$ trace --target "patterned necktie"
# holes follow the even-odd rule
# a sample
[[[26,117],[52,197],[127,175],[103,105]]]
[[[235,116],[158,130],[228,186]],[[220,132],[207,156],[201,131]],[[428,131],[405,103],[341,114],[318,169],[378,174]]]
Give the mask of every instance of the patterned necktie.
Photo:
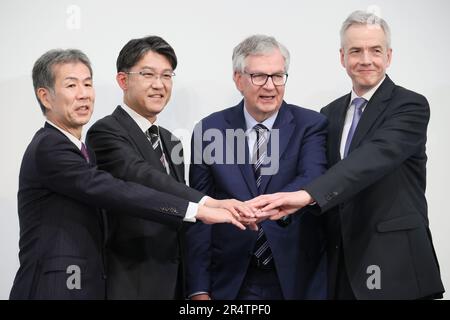
[[[351,125],[347,138],[344,150],[344,159],[348,154],[349,148],[351,144],[356,128],[360,119],[362,115],[362,108],[365,104],[367,100],[363,98],[358,97],[354,99],[353,98],[352,104],[353,104],[355,108]]]
[[[165,158],[164,154],[162,150],[161,143],[159,135],[159,129],[156,125],[152,125],[146,132],[146,136],[150,141],[152,145],[152,146],[166,171],[167,173]]]
[[[86,146],[82,141],[81,150],[81,152],[84,158],[85,158],[88,164],[90,161]]]
[[[259,192],[261,192],[260,188],[261,182],[261,166],[263,163],[267,153],[267,139],[266,134],[268,130],[265,126],[261,124],[257,124],[252,128],[256,131],[257,137],[253,154],[253,165],[255,176],[256,182]],[[273,256],[263,229],[260,225],[258,233],[254,254],[263,265],[266,265],[272,260]]]
[[[253,128],[256,132],[257,137],[253,152],[253,165],[257,187],[259,188],[261,184],[261,177],[262,179],[261,171],[261,167],[263,163],[266,156],[267,150],[267,138],[265,133],[269,130],[265,126],[261,124],[256,124]]]

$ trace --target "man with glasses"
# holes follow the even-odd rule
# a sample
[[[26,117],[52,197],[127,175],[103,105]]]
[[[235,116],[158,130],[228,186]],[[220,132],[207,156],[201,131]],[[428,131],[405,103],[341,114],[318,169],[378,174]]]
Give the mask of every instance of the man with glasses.
[[[404,299],[423,299],[442,298],[443,288],[439,267],[430,232],[425,193],[427,157],[426,153],[427,127],[430,115],[430,107],[425,97],[395,84],[386,73],[392,58],[392,51],[389,26],[385,20],[370,12],[356,11],[349,15],[342,25],[340,54],[341,62],[352,82],[352,91],[337,99],[322,109],[329,121],[328,151],[329,171],[303,188],[295,192],[264,195],[252,201],[256,205],[268,210],[279,207],[281,212],[272,219],[278,218],[314,203],[317,214],[325,218],[328,253],[329,296],[333,299],[345,300]]]
[[[121,179],[135,182],[195,203],[204,204],[209,207],[224,207],[236,213],[244,211],[251,215],[250,210],[242,203],[233,200],[217,201],[185,185],[181,142],[168,131],[157,124],[157,116],[164,108],[170,99],[174,74],[178,62],[173,48],[163,39],[155,35],[131,40],[122,48],[117,59],[117,74],[116,79],[123,92],[123,105],[116,108],[112,114],[98,121],[92,126],[87,135],[88,144],[95,150],[98,167]],[[181,298],[183,283],[182,253],[183,231],[181,227],[175,228],[137,218],[123,216],[108,213],[108,249],[107,253],[108,273],[108,299],[168,299]],[[171,158],[172,153],[179,155],[181,159]]]
[[[325,145],[326,119],[319,113],[286,103],[283,98],[288,77],[289,51],[274,38],[262,35],[255,35],[246,39],[235,48],[233,54],[234,82],[244,98],[238,105],[213,114],[203,119],[195,128],[192,143],[192,158],[190,172],[190,186],[215,198],[234,198],[244,201],[261,194],[279,191],[297,190],[325,171],[326,167]],[[191,299],[289,299],[324,298],[326,277],[323,272],[317,272],[323,251],[323,245],[320,228],[320,220],[307,212],[279,221],[261,220],[258,231],[238,232],[226,227],[210,228],[207,224],[197,223],[190,226],[187,232],[187,293]],[[215,130],[222,133],[224,138],[210,142],[206,137]],[[236,133],[236,139],[231,140],[226,137],[230,131]],[[209,150],[214,146],[216,151],[209,156]],[[239,132],[243,132],[244,139],[240,139]]]
[[[91,64],[87,56],[78,49],[54,49],[43,54],[34,64],[32,72],[34,91],[42,112],[46,120],[44,126],[37,131],[24,154],[19,175],[18,212],[20,228],[19,253],[20,267],[16,275],[9,299],[105,299],[107,269],[104,263],[104,228],[106,224],[100,208],[114,210],[115,214],[130,215],[176,228],[185,220],[192,221],[198,218],[208,223],[230,222],[241,228],[245,228],[226,210],[200,206],[181,198],[136,184],[116,179],[106,172],[97,169],[95,156],[81,139],[83,127],[90,119],[94,108],[95,94]]]

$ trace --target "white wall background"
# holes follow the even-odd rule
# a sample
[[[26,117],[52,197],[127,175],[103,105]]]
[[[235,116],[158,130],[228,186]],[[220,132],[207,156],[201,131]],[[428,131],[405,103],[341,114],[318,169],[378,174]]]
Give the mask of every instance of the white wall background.
[[[233,47],[247,36],[256,33],[272,35],[286,45],[291,53],[291,65],[285,99],[289,102],[317,110],[350,90],[351,83],[340,63],[338,54],[340,25],[349,13],[357,9],[375,8],[388,22],[392,30],[393,61],[388,73],[395,82],[425,95],[429,100],[432,114],[428,134],[428,184],[429,218],[445,287],[450,291],[450,220],[445,203],[450,176],[448,168],[449,150],[447,139],[450,135],[448,122],[450,94],[450,18],[450,2],[446,0],[381,0],[377,1],[355,0],[338,1],[328,0],[188,0],[103,1],[49,0],[1,0],[0,5],[0,150],[0,299],[7,299],[18,264],[18,244],[19,234],[16,199],[20,164],[24,150],[35,132],[42,126],[44,121],[33,93],[31,71],[34,62],[43,53],[52,48],[78,48],[84,51],[92,60],[97,96],[94,115],[90,123],[110,113],[121,100],[121,92],[115,81],[115,63],[119,50],[129,39],[152,34],[162,36],[174,47],[179,59],[172,100],[160,116],[162,124],[175,132],[187,134],[184,149],[189,151],[189,135],[195,122],[210,113],[235,104],[241,99],[231,79],[231,55]],[[77,7],[80,11],[79,22],[76,17]]]

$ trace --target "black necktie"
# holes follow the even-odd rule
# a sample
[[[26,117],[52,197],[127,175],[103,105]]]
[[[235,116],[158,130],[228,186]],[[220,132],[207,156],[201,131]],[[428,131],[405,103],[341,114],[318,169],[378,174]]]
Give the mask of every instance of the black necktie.
[[[152,125],[146,132],[147,137],[150,141],[152,145],[152,146],[166,171],[167,172],[166,164],[163,151],[162,150],[161,143],[159,135],[159,130],[158,126],[154,125]]]
[[[261,174],[261,167],[263,163],[267,153],[267,143],[268,141],[266,135],[268,130],[265,126],[261,124],[256,124],[253,128],[256,132],[257,137],[253,153],[253,166],[255,175],[256,183],[259,192],[261,192],[260,188],[262,175]],[[259,261],[264,265],[266,265],[272,260],[273,256],[263,229],[261,226],[260,226],[255,247],[254,254]]]

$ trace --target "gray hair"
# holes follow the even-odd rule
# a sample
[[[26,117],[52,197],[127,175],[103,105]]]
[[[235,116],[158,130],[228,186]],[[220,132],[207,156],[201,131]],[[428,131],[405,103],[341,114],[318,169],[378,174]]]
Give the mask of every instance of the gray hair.
[[[361,25],[379,25],[384,32],[386,40],[387,48],[391,48],[391,36],[390,29],[386,21],[380,17],[373,13],[359,10],[355,11],[349,15],[342,25],[340,32],[341,45],[342,49],[344,44],[345,33],[351,26],[356,24]]]
[[[54,66],[59,64],[63,64],[75,62],[83,63],[89,70],[91,75],[93,74],[90,62],[87,56],[82,51],[75,49],[53,49],[43,54],[35,63],[33,67],[32,74],[33,84],[37,100],[44,115],[46,114],[46,109],[40,100],[37,94],[37,89],[42,88],[47,88],[53,92],[54,90],[55,81]]]
[[[259,55],[269,53],[276,49],[279,49],[284,59],[285,63],[285,72],[287,72],[289,67],[290,57],[289,52],[285,46],[280,43],[273,37],[262,35],[254,35],[249,37],[244,40],[234,48],[232,57],[233,67],[233,72],[244,72],[245,66],[245,59],[250,55]]]

